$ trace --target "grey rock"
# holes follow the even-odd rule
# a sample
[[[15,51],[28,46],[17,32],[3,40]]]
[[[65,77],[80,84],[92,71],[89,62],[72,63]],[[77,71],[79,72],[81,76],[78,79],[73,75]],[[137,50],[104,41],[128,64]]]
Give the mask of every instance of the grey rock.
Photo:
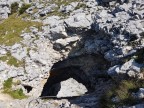
[[[90,29],[91,28],[92,20],[90,15],[86,15],[85,13],[80,13],[76,14],[72,16],[65,20],[65,24],[68,30],[69,29],[73,31],[76,31],[78,29],[82,30],[83,29]]]
[[[63,24],[63,20],[59,19],[61,18],[57,16],[53,16],[49,17],[42,22],[46,25],[50,25],[49,26],[45,26],[43,29],[47,32],[43,33],[46,35],[49,35],[49,39],[55,40],[61,38],[66,38],[67,36],[66,30]]]
[[[127,57],[131,57],[140,49],[144,47],[144,41],[143,37],[144,27],[143,19],[144,17],[143,13],[144,5],[143,0],[129,0],[129,2],[126,0],[117,0],[121,2],[120,4],[115,0],[84,0],[82,3],[86,4],[87,7],[74,10],[78,3],[74,2],[67,5],[61,5],[60,8],[55,4],[46,3],[50,1],[38,1],[40,0],[32,1],[26,1],[27,2],[32,2],[32,5],[26,12],[32,17],[28,19],[30,20],[38,21],[43,23],[42,31],[38,31],[38,29],[34,27],[30,27],[30,33],[24,33],[27,31],[23,30],[21,36],[23,39],[20,44],[16,44],[12,46],[0,46],[0,56],[5,56],[7,51],[11,52],[12,56],[19,60],[25,60],[25,67],[16,67],[7,65],[6,62],[0,62],[0,88],[2,88],[4,81],[11,77],[18,79],[25,85],[31,86],[33,89],[28,95],[33,96],[39,96],[41,92],[44,85],[40,84],[43,80],[49,78],[49,72],[52,67],[54,63],[58,62],[58,61],[68,57],[74,57],[78,55],[91,54],[98,54],[100,53],[110,62],[111,66],[107,71],[107,73],[103,72],[106,74],[108,73],[111,77],[117,76],[117,78],[121,78],[120,74],[127,75],[130,77],[139,78],[142,74],[141,69],[144,65],[136,63],[133,59],[122,64],[119,62],[124,61]],[[94,99],[92,96],[87,98],[79,97],[82,99],[77,99],[77,105],[72,105],[67,101],[56,101],[48,100],[51,102],[43,102],[36,106],[36,105],[32,108],[49,107],[53,108],[60,107],[71,107],[76,108],[79,104],[79,106],[92,107],[97,102],[98,98],[94,95]],[[83,94],[87,91],[82,87],[79,88],[80,84],[75,82],[71,82],[72,79],[61,82],[62,87],[58,95],[67,96],[67,94],[74,95]],[[90,66],[97,62],[98,58],[92,62],[93,58],[90,59],[86,58],[86,60],[81,60],[85,62],[81,68],[87,72],[92,77],[91,79],[94,83],[98,83],[99,81],[94,82],[95,80],[94,75],[98,73],[103,73],[102,70],[98,71],[97,66]],[[14,0],[0,0],[0,17],[4,18],[8,18],[8,14],[10,13],[10,5]],[[61,12],[70,13],[69,17],[53,16],[46,15],[53,11],[57,9]],[[15,101],[11,104],[11,108],[21,107],[25,104],[24,100],[20,101]],[[102,81],[100,85],[95,88],[101,92],[96,93],[95,94],[100,96],[102,91],[105,86],[102,85],[106,84]],[[134,107],[143,107],[143,105],[135,105]],[[110,5],[109,8],[102,6],[104,5]],[[55,50],[54,47],[60,48],[59,50]],[[76,65],[76,63],[80,65],[77,61],[72,64]],[[52,103],[57,102],[57,107]],[[17,106],[21,103],[23,103],[22,106]],[[74,90],[80,90],[80,93]],[[34,12],[36,8],[38,12]],[[143,90],[139,92],[143,94]],[[100,1],[103,4],[99,5]],[[26,51],[28,47],[29,51]],[[71,91],[67,91],[68,88]],[[81,39],[78,43],[76,42]],[[19,45],[22,43],[24,45]],[[64,47],[66,49],[61,49]],[[24,92],[26,92],[23,87]],[[88,63],[85,61],[89,61]]]
[[[15,70],[11,70],[8,72],[8,76],[11,78],[12,76],[12,78],[18,76],[18,72]]]
[[[124,71],[129,70],[132,65],[134,61],[135,60],[129,60],[129,61],[122,65],[121,70]]]
[[[123,107],[126,108],[143,108],[144,106],[144,104],[138,104],[133,106],[127,107]]]
[[[29,41],[33,39],[35,39],[35,35],[31,33],[24,33],[20,35],[22,36],[21,37],[26,40],[28,41],[29,39]],[[37,33],[37,29],[33,30],[35,31],[32,30],[33,33]]]
[[[20,2],[20,0],[0,0],[0,18],[5,19],[9,18],[8,17],[11,12],[10,5],[15,2]]]
[[[58,6],[55,4],[51,4],[51,5],[41,9],[42,10],[38,10],[40,11],[38,12],[40,16],[45,16],[49,13],[54,11],[54,9]]]
[[[110,2],[115,0],[101,0],[104,2]]]
[[[34,34],[38,33],[38,28],[34,27],[30,27],[31,32]]]
[[[66,13],[70,12],[74,10],[78,4],[78,2],[74,2],[70,3],[70,4],[66,6],[62,5],[60,6],[60,10],[58,11]]]
[[[39,10],[40,9],[44,8],[44,4],[38,4],[37,2],[36,6]]]
[[[96,7],[98,4],[95,0],[83,0],[87,3],[85,3],[87,7],[92,8]]]
[[[20,45],[22,44],[15,44],[14,46],[13,44],[11,51],[11,55],[15,57],[17,59],[21,61],[23,58],[27,56],[27,48],[24,48]]]
[[[0,55],[6,55],[7,51],[5,49],[1,48],[0,49]]]
[[[144,88],[139,88],[139,91],[136,93],[135,94],[138,99],[143,99],[144,97]]]
[[[72,37],[64,39],[59,39],[55,41],[54,46],[59,49],[60,48],[61,49],[72,43],[73,43],[79,40],[79,37]]]
[[[108,74],[111,76],[116,76],[120,74],[127,75],[130,77],[137,78],[142,78],[143,76],[142,77],[140,71],[141,73],[141,69],[143,65],[137,63],[132,59],[122,65],[121,66],[117,66],[117,65],[112,67],[108,70]]]
[[[2,64],[4,65],[0,65],[0,72],[5,70],[6,69],[6,65]]]
[[[109,50],[111,51],[106,52],[104,57],[105,57],[107,60],[112,61],[118,60],[118,56],[117,58],[118,54],[116,54],[114,50]]]
[[[57,39],[62,38],[66,38],[68,35],[67,34],[64,26],[58,25],[60,26],[57,26],[53,28],[50,29],[50,33],[52,37],[52,39],[56,40]]]
[[[86,93],[87,91],[86,87],[82,84],[77,82],[77,81],[72,78],[69,79],[65,81],[61,82],[61,88],[57,95],[57,97],[68,97],[75,96],[79,96]]]
[[[43,19],[43,24],[45,24],[46,25],[47,24],[51,26],[49,27],[55,27],[60,23],[58,23],[60,19],[60,17],[56,16],[53,16],[49,17],[44,20]]]
[[[108,73],[110,76],[114,76],[120,73],[120,67],[121,66],[118,65],[114,66],[110,68],[109,67]]]

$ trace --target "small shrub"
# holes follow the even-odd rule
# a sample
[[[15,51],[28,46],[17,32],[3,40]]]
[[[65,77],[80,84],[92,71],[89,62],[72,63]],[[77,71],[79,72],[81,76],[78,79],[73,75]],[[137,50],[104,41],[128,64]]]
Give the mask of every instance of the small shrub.
[[[27,97],[23,92],[23,90],[21,89],[17,89],[19,90],[14,90],[10,92],[9,91],[10,96],[14,98],[15,99],[23,99]]]
[[[82,8],[86,8],[87,7],[86,4],[82,3],[79,3],[75,8],[75,10]]]
[[[4,82],[3,85],[3,91],[4,89],[3,93],[9,94],[12,98],[17,99],[23,99],[27,97],[25,94],[24,94],[22,89],[12,90],[13,80],[14,79],[10,78]]]
[[[21,8],[19,9],[19,13],[20,15],[24,13],[31,5],[29,4],[23,4]]]
[[[110,91],[108,91],[103,95],[102,96],[100,100],[100,108],[115,108],[115,107],[114,103],[110,100],[112,98],[113,94],[113,92],[109,90]]]
[[[57,6],[65,5],[65,6],[73,2],[80,2],[82,0],[51,0],[49,1],[52,5],[53,3],[59,5]]]
[[[5,92],[9,91],[10,88],[11,90],[12,84],[12,78],[7,79],[9,80],[4,81],[3,85],[4,89],[4,91],[7,91]]]
[[[19,5],[17,2],[15,2],[11,4],[11,14],[16,13],[18,9]]]
[[[16,59],[16,58],[12,56],[10,52],[9,52],[4,56],[0,57],[0,60],[7,63],[8,65],[12,66],[19,67],[24,65],[24,61],[20,61]]]
[[[131,79],[129,80],[124,80],[119,83],[115,83],[117,84],[115,85],[101,97],[100,102],[100,104],[101,108],[116,108],[120,106],[128,105],[132,105],[136,104],[141,100],[136,100],[132,95],[133,92],[137,92],[139,88],[144,87],[144,81],[142,80],[138,80],[138,81]],[[120,100],[118,102],[114,102],[113,103],[112,98],[116,97]]]

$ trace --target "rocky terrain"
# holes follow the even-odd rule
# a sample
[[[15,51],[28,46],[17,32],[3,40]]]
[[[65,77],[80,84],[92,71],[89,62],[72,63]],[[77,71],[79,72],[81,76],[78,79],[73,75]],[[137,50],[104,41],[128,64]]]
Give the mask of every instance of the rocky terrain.
[[[0,90],[0,108],[144,108],[144,38],[144,0],[0,0]]]

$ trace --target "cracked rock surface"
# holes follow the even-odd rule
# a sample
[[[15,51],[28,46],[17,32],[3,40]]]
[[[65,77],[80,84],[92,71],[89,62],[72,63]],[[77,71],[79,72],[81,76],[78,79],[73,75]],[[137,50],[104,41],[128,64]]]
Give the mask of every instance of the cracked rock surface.
[[[144,58],[144,0],[56,0],[5,0],[0,0],[0,55],[0,88],[2,92],[0,94],[3,94],[4,84],[8,79],[13,78],[13,83],[11,89],[14,91],[21,89],[26,96],[29,96],[25,99],[11,99],[8,101],[0,100],[0,108],[47,108],[101,108],[101,97],[110,90],[113,86],[117,84],[116,81],[120,82],[124,80],[134,79],[139,80],[143,80]],[[138,86],[135,91],[130,92],[134,98],[138,100],[135,104],[120,104],[120,106],[114,106],[114,108],[143,108],[143,103],[141,99],[143,100],[143,86]],[[21,18],[21,20],[29,23],[34,22],[35,24],[29,27],[29,26],[18,33],[20,29],[15,30],[11,26],[11,30],[7,29],[3,32],[5,23],[8,20],[15,15],[15,20],[9,23],[14,23],[17,18]],[[21,16],[18,11],[22,8],[23,4],[29,4],[29,9],[28,7]],[[16,2],[18,3],[18,9],[15,14],[10,13],[14,9],[11,4]],[[110,100],[119,103],[120,95],[118,100],[117,96],[113,95]],[[11,37],[15,43],[11,45],[5,44],[4,42],[9,43],[11,42]],[[40,22],[40,27],[35,26]],[[13,37],[10,33],[16,33]],[[21,25],[25,26],[23,23]]]

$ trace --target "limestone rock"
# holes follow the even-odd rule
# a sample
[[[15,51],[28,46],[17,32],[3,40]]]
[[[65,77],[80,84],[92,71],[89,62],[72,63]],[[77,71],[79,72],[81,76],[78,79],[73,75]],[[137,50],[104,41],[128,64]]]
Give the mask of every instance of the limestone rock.
[[[65,26],[69,29],[73,31],[78,29],[82,29],[80,30],[85,29],[90,29],[91,27],[92,22],[91,17],[90,15],[86,15],[85,13],[80,13],[76,14],[72,16],[65,20]]]
[[[66,97],[79,96],[86,93],[87,92],[87,88],[82,84],[77,82],[77,81],[72,78],[69,79],[65,81],[62,81],[60,85],[61,86],[60,90],[57,95],[57,97]]]

